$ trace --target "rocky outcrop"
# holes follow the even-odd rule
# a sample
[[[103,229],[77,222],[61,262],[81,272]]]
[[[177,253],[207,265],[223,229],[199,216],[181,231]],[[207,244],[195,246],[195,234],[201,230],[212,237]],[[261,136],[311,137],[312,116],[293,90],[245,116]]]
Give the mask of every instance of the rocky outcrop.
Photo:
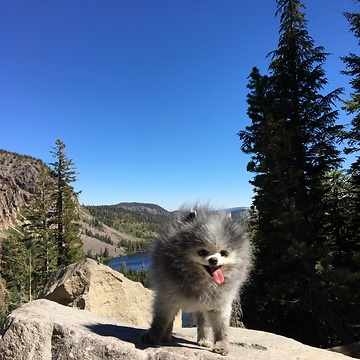
[[[27,202],[32,192],[32,187],[38,178],[41,168],[45,164],[40,160],[26,156],[0,150],[0,229],[2,228],[6,229],[14,223],[17,215],[21,209]]]
[[[110,317],[126,323],[147,326],[151,323],[152,317],[151,306],[152,308],[153,293],[151,290],[144,288],[142,284],[131,281],[118,272],[113,270],[107,266],[90,259],[86,259],[78,263],[70,265],[65,269],[54,274],[49,280],[44,290],[39,297],[54,301],[60,304],[80,309],[84,309],[101,316]]]
[[[29,303],[11,313],[7,318],[1,329],[0,350],[0,359],[5,360],[63,360],[67,359],[82,360],[102,360],[141,359],[145,360],[160,359],[174,360],[185,359],[189,360],[196,359],[208,360],[221,359],[233,360],[238,359],[276,360],[280,359],[293,360],[342,360],[351,359],[344,355],[314,348],[304,345],[291,339],[267,333],[237,328],[230,328],[230,354],[226,357],[214,354],[210,350],[196,345],[196,328],[175,329],[172,342],[158,346],[146,346],[138,340],[144,328],[108,319],[84,310],[73,309],[44,299],[40,299]]]

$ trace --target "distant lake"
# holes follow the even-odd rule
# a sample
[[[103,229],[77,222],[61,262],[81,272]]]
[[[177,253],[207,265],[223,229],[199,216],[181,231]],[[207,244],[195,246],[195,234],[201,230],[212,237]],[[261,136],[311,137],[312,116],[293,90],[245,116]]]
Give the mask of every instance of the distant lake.
[[[144,265],[146,270],[149,270],[150,266],[150,253],[146,252],[144,253],[138,253],[130,255],[128,255],[117,258],[110,259],[107,265],[112,269],[118,271],[121,267],[124,262],[126,266],[126,270],[129,270],[131,268],[135,270],[141,270],[143,265]]]

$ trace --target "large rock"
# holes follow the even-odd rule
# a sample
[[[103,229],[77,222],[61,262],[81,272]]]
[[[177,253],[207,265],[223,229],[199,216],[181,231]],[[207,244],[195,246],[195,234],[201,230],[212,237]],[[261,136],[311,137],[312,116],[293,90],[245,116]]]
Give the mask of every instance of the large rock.
[[[228,357],[224,358],[196,345],[196,328],[175,329],[173,341],[165,346],[147,346],[139,342],[139,337],[143,329],[137,326],[113,321],[84,310],[73,309],[44,299],[40,299],[29,303],[12,312],[7,318],[1,330],[0,349],[0,360],[87,360],[156,359],[176,360],[183,359],[191,360],[195,359],[210,360],[219,359],[236,360],[240,359],[275,360],[281,359],[292,360],[342,360],[351,359],[344,355],[306,346],[291,339],[267,333],[237,328],[231,328],[230,335],[230,353]]]
[[[117,320],[131,324],[147,326],[151,323],[152,317],[152,311],[153,291],[147,289],[140,283],[131,281],[118,272],[113,270],[107,266],[90,259],[86,259],[78,263],[68,266],[65,270],[55,273],[49,280],[44,290],[39,297],[54,301],[60,304],[81,309],[84,309],[101,316],[112,317]]]

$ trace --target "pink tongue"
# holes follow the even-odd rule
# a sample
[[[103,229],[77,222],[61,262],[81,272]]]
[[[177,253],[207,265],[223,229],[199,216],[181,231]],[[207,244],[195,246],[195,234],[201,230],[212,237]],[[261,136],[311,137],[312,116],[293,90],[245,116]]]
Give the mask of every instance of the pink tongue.
[[[211,272],[214,280],[218,285],[221,285],[224,281],[224,276],[220,268],[221,267],[210,267]]]

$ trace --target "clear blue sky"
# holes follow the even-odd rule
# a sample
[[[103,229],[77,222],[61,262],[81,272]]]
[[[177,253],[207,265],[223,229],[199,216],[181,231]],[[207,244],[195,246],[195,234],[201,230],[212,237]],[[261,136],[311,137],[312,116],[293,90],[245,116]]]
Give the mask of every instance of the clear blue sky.
[[[269,63],[265,56],[277,47],[279,19],[274,17],[276,0],[33,0],[0,0],[0,148],[51,161],[50,148],[58,137],[66,144],[68,157],[72,158],[79,173],[76,188],[82,191],[80,202],[88,205],[113,204],[125,201],[150,202],[159,204],[169,210],[175,210],[184,202],[209,201],[212,206],[220,208],[250,205],[253,193],[249,182],[253,175],[245,171],[249,157],[242,154],[236,133],[250,123],[246,113],[247,78],[253,66],[258,66],[264,74]],[[359,52],[356,40],[348,31],[348,25],[342,11],[359,11],[351,0],[304,0],[309,33],[318,45],[322,45],[331,54],[325,66],[329,83],[329,91],[337,87],[346,87],[349,92],[348,78],[338,73],[345,67],[339,58],[350,51]],[[342,113],[339,123],[350,122],[351,118]]]

